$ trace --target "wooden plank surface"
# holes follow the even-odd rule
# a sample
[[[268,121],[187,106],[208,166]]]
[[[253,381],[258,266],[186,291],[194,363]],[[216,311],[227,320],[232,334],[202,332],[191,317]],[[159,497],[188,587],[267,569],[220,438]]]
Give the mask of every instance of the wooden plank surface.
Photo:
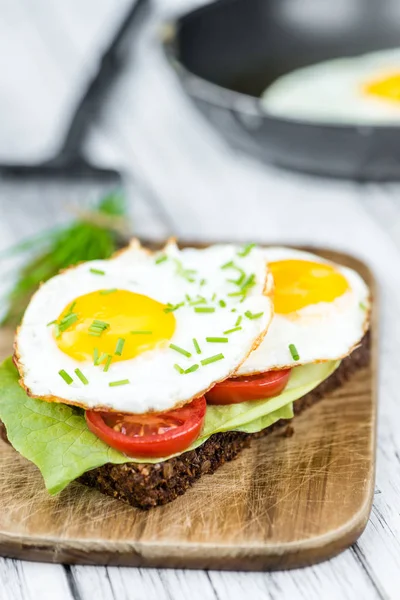
[[[155,18],[136,41],[136,62],[120,86],[86,147],[101,163],[123,165],[128,175],[135,169],[140,175],[140,186],[129,185],[135,229],[142,235],[160,238],[170,232],[204,241],[211,238],[272,240],[289,243],[316,243],[353,252],[371,264],[377,276],[381,301],[377,482],[370,522],[355,546],[331,561],[310,568],[281,573],[200,572],[86,567],[64,567],[0,559],[0,600],[29,599],[34,597],[91,600],[94,596],[103,600],[183,598],[238,599],[247,594],[253,598],[288,600],[397,599],[400,567],[400,458],[398,382],[398,358],[400,287],[399,259],[400,187],[398,183],[364,184],[314,179],[266,168],[235,155],[212,132],[182,96],[155,45],[155,22],[167,12],[186,9],[202,0],[154,0]],[[16,81],[2,88],[0,109],[5,116],[0,132],[1,155],[12,157],[46,155],[60,140],[42,129],[50,106],[25,91],[40,85],[53,96],[60,77],[74,87],[63,68],[54,60],[53,43],[65,44],[65,35],[56,35],[44,54],[40,48],[40,35],[48,40],[49,17],[55,9],[64,13],[60,20],[71,43],[67,58],[83,46],[89,59],[88,32],[95,22],[90,6],[93,0],[63,3],[62,7],[43,0],[37,37],[30,23],[32,6],[29,0],[0,0],[2,14],[0,44],[3,66]],[[19,190],[0,188],[0,248],[5,247],[24,236],[68,217],[65,187],[58,186],[47,200],[32,202]],[[95,0],[96,12],[101,20],[115,4],[108,0]],[[32,61],[41,66],[39,78],[30,67]],[[28,101],[29,112],[23,112]]]
[[[374,307],[371,318],[373,339],[371,363],[323,401],[296,419],[294,436],[288,438],[278,431],[265,439],[256,441],[233,462],[224,466],[212,476],[205,475],[184,495],[167,506],[144,512],[107,498],[78,484],[73,484],[55,498],[49,498],[37,469],[2,441],[0,456],[1,487],[0,500],[0,554],[16,558],[71,563],[260,570],[295,567],[316,563],[335,555],[356,541],[367,523],[374,490],[376,413],[375,370],[377,325],[376,312]],[[346,254],[315,250],[318,254],[355,269],[365,278],[375,296],[375,286],[371,273],[365,265]],[[9,354],[11,346],[10,332],[3,331],[0,341],[3,356]]]

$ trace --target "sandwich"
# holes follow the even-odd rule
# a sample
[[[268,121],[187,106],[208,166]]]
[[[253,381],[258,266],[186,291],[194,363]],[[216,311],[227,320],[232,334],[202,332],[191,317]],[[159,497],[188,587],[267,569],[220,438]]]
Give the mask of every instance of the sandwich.
[[[9,444],[40,469],[48,492],[55,495],[75,480],[143,510],[169,502],[185,492],[197,479],[229,461],[253,441],[289,423],[291,419],[337,387],[368,362],[368,332],[371,301],[368,286],[356,272],[307,252],[286,248],[262,248],[255,245],[219,244],[202,249],[178,247],[173,239],[160,251],[151,252],[134,239],[130,246],[107,260],[92,261],[70,268],[43,284],[32,298],[15,336],[14,354],[0,366],[0,416]]]

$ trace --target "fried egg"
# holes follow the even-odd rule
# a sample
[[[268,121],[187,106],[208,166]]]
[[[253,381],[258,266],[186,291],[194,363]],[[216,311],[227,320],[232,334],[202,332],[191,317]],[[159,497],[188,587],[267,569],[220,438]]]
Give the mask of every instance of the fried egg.
[[[299,69],[281,77],[268,88],[261,99],[262,105],[268,114],[280,118],[322,123],[367,125],[372,124],[400,124],[400,48],[367,54],[357,57],[336,59]]]
[[[340,359],[350,354],[360,341],[368,328],[370,305],[369,289],[361,277],[353,270],[325,260],[314,254],[287,248],[272,247],[263,251],[275,283],[274,302],[274,316],[266,336],[259,346],[237,370],[236,376],[241,376],[265,372],[269,370],[288,368],[299,365]]]
[[[264,253],[251,245],[241,248],[230,245],[212,246],[204,250],[192,249],[181,250],[171,242],[161,252],[151,253],[135,242],[126,251],[108,260],[88,262],[67,270],[42,285],[30,302],[16,336],[14,358],[20,373],[22,386],[32,395],[46,400],[72,404],[91,409],[103,409],[134,413],[162,412],[184,404],[202,394],[217,382],[228,377],[258,344],[264,336],[272,317],[272,278],[268,272]]]

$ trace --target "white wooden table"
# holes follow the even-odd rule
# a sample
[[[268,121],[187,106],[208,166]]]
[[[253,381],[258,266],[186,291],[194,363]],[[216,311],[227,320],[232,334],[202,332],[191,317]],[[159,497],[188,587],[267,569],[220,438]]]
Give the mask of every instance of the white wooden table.
[[[154,34],[158,20],[169,12],[196,4],[193,0],[157,1],[153,19],[132,46],[136,56],[131,69],[120,82],[100,122],[94,128],[86,148],[99,162],[125,167],[135,233],[158,238],[171,234],[195,239],[246,239],[284,243],[314,243],[353,252],[371,264],[379,282],[381,307],[378,457],[375,499],[370,522],[356,545],[328,563],[302,570],[272,573],[249,573],[45,565],[0,558],[0,600],[160,600],[164,599],[185,600],[234,600],[244,597],[286,600],[400,599],[400,396],[399,392],[400,334],[400,184],[363,184],[315,179],[270,169],[233,154],[208,127],[181,93],[156,44]],[[70,0],[61,4],[47,0],[0,0],[0,159],[36,160],[54,152],[65,125],[65,116],[78,93],[83,74],[92,68],[95,55],[128,6],[129,0]],[[0,184],[0,247],[69,216],[65,208],[67,195],[61,187],[28,204],[24,194]]]

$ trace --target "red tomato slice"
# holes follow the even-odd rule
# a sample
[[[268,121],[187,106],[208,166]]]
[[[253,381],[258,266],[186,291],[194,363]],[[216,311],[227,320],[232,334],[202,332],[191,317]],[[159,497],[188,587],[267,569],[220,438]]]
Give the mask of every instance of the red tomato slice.
[[[228,379],[215,385],[206,395],[207,403],[217,405],[231,404],[254,400],[264,399],[278,395],[286,386],[290,376],[291,369],[271,371],[251,376],[245,376],[236,378]]]
[[[177,409],[164,413],[150,413],[146,415],[91,411],[86,411],[86,419],[89,429],[98,437],[110,446],[132,457],[141,457],[162,458],[185,450],[199,435],[203,425],[206,411],[206,402],[204,396],[194,400],[189,404]]]

